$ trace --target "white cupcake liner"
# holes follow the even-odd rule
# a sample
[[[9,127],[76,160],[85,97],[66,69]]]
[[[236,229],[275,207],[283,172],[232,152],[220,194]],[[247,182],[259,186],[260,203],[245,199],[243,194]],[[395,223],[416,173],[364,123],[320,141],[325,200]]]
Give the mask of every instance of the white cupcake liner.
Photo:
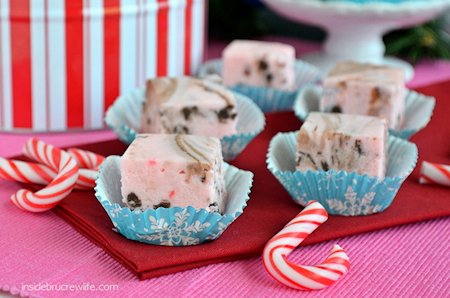
[[[217,239],[234,220],[242,214],[249,198],[250,191],[253,181],[253,173],[245,171],[224,163],[225,182],[228,198],[224,214],[191,207],[178,207],[151,209],[143,211],[137,210],[133,211],[122,202],[121,187],[120,156],[109,156],[100,167],[99,175],[96,181],[95,195],[109,216],[116,230],[128,239],[150,244],[170,246],[183,246],[194,245]]]
[[[244,94],[253,100],[261,109],[264,112],[288,111],[292,109],[297,93],[298,89],[306,84],[318,82],[321,78],[319,69],[312,65],[298,59],[295,64],[295,87],[293,91],[286,91],[268,87],[256,87],[247,85],[239,84],[231,87],[231,90]],[[201,66],[197,75],[202,78],[212,75],[222,76],[223,64],[222,59],[214,59],[206,62]]]
[[[298,132],[279,133],[271,140],[267,157],[267,167],[289,193],[295,202],[305,207],[310,200],[318,200],[330,214],[350,216],[374,214],[385,210],[392,202],[402,183],[412,172],[417,162],[418,152],[415,144],[390,135],[388,145],[388,161],[386,177],[382,179],[352,172],[341,171],[337,172],[333,170],[327,171],[310,171],[302,172],[295,169],[296,147],[296,138]]]
[[[264,129],[265,123],[265,119],[264,115],[258,107],[247,97],[239,93],[233,92],[236,100],[236,107],[238,115],[237,130],[237,134],[232,135],[221,138],[222,150],[223,156],[225,160],[231,160],[238,156],[253,139]],[[120,140],[127,144],[131,143],[139,132],[141,127],[141,114],[142,104],[145,99],[145,89],[141,88],[119,97],[108,110],[105,117],[105,122],[117,135]]]
[[[408,139],[417,132],[424,128],[429,122],[432,116],[435,105],[435,98],[433,97],[424,95],[408,89],[406,89],[405,106],[405,120],[402,128],[398,130],[389,129],[389,134],[404,139]],[[321,86],[311,85],[307,85],[299,91],[293,107],[295,115],[301,120],[304,121],[310,112],[319,111],[319,102],[323,92],[323,88]]]

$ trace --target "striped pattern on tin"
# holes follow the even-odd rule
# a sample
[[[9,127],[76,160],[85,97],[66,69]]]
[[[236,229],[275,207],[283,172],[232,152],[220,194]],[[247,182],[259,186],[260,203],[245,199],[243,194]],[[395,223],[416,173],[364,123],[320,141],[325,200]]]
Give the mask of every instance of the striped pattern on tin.
[[[78,1],[64,0],[0,0],[0,41],[2,45],[0,52],[0,130],[24,129],[38,131],[60,131],[72,128],[98,129],[104,127],[103,119],[105,111],[121,93],[125,93],[143,85],[147,78],[169,75],[175,76],[194,72],[201,62],[203,54],[204,0],[84,0]]]

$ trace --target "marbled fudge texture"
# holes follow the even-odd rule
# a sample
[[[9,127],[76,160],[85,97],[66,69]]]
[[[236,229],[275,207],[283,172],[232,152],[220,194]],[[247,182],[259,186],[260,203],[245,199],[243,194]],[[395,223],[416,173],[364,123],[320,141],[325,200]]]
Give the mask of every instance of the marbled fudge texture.
[[[177,206],[181,207],[192,206],[196,208],[204,208],[212,212],[223,212],[225,208],[227,195],[225,186],[221,148],[219,139],[212,137],[185,135],[157,134],[140,134],[132,143],[121,158],[121,188],[123,201],[131,210],[138,209],[142,210],[173,207]]]
[[[210,81],[202,80],[190,77],[186,77],[172,78],[167,77],[148,80],[146,86],[146,97],[144,102],[142,111],[141,132],[146,133],[193,134],[197,135],[221,137],[238,133],[236,129],[238,117],[234,95],[225,88]]]
[[[383,117],[387,119],[391,129],[401,129],[404,120],[405,102],[404,73],[402,69],[384,66],[379,66],[368,64],[347,61],[338,63],[335,67],[324,80],[323,84],[324,90],[319,109],[323,112],[338,112]]]
[[[312,171],[321,170],[326,171],[331,170],[340,171],[340,170],[384,178],[386,170],[387,160],[387,123],[385,119],[376,117],[333,113],[324,113],[314,112],[309,115],[298,133],[297,153],[296,168],[301,171],[314,170]]]
[[[254,86],[272,87],[283,90],[293,90],[295,79],[295,50],[292,46],[280,43],[256,41],[236,40],[225,48],[222,55],[223,61],[223,81],[226,86],[233,86],[239,84]]]

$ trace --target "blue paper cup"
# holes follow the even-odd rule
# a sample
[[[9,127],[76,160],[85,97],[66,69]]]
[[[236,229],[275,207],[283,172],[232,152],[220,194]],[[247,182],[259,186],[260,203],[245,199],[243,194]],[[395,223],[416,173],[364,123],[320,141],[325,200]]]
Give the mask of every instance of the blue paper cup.
[[[228,198],[224,214],[191,207],[177,207],[152,209],[143,211],[137,210],[131,210],[122,202],[121,187],[120,156],[109,156],[100,167],[99,175],[96,181],[95,195],[109,216],[116,230],[128,239],[150,244],[169,246],[183,246],[194,245],[217,239],[234,220],[242,214],[248,200],[253,180],[253,173],[245,171],[224,163],[225,182]]]
[[[244,94],[253,100],[261,109],[264,112],[291,111],[294,103],[298,89],[299,89],[306,84],[318,82],[321,78],[319,69],[312,65],[297,59],[295,66],[295,86],[294,91],[286,91],[268,87],[257,87],[240,84],[231,87],[231,90]],[[200,68],[198,75],[200,78],[204,78],[210,75],[222,75],[223,63],[219,58],[215,60],[211,60],[203,64]]]
[[[429,122],[432,116],[435,105],[435,98],[433,97],[424,95],[408,89],[406,89],[405,106],[405,119],[402,128],[398,130],[390,129],[389,130],[390,135],[398,137],[407,140],[413,135],[425,127]],[[323,88],[321,86],[307,85],[299,91],[294,104],[294,112],[300,120],[304,121],[310,112],[319,111],[319,102],[323,92]]]
[[[237,134],[232,135],[221,138],[222,152],[225,160],[231,160],[237,157],[254,138],[264,129],[265,123],[265,117],[261,110],[247,97],[239,93],[233,92],[236,100],[236,107],[238,115],[237,130]],[[120,140],[129,145],[135,139],[141,128],[141,114],[142,104],[145,99],[145,89],[141,88],[127,94],[120,96],[108,110],[105,117],[105,122],[117,135]]]
[[[279,133],[271,140],[267,157],[267,167],[289,193],[295,202],[305,207],[309,201],[315,200],[320,202],[330,214],[334,214],[347,216],[366,215],[377,213],[386,209],[392,202],[403,182],[412,172],[417,162],[418,152],[415,144],[390,135],[388,143],[388,161],[386,177],[382,179],[352,172],[340,171],[310,171],[303,172],[295,169],[296,147],[296,140],[297,132]]]

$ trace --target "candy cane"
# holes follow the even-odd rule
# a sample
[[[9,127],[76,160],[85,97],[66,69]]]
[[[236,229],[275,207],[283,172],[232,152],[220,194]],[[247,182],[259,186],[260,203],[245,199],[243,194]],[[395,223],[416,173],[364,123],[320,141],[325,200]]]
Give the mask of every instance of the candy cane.
[[[442,164],[432,163],[425,161],[423,161],[420,174],[419,183],[424,184],[439,184],[443,185],[450,186],[450,166]]]
[[[77,163],[80,168],[95,170],[98,170],[99,167],[104,160],[105,158],[104,156],[88,151],[79,149],[77,148],[70,148],[67,152],[75,159]]]
[[[58,173],[56,177],[52,180],[48,186],[34,193],[28,190],[22,189],[11,196],[12,202],[21,209],[33,212],[42,212],[50,209],[55,206],[71,192],[74,187],[79,175],[79,169],[75,160],[67,153],[53,146],[31,138],[26,144],[24,150],[36,160],[44,164],[54,171]],[[28,179],[26,176],[24,179]]]
[[[58,174],[57,172],[46,166],[38,163],[27,162],[15,160],[8,160],[0,157],[0,177],[6,180],[24,183],[28,183],[44,185],[48,185]],[[75,185],[75,188],[85,190],[92,189],[95,185],[95,181],[98,171],[86,169],[79,169],[79,176]]]
[[[79,177],[76,184],[76,189],[92,189],[95,185],[95,180],[97,176],[97,171],[101,163],[104,161],[105,157],[92,152],[75,148],[70,148],[67,152],[74,158],[80,168]],[[40,161],[37,156],[27,149],[27,146],[25,146],[24,151],[24,155],[31,159],[39,162]]]
[[[309,235],[321,224],[328,219],[328,214],[322,205],[316,201],[312,201],[292,220],[277,234],[266,244],[263,254],[263,261],[266,271],[275,279],[285,285],[296,289],[305,290],[317,290],[330,286],[347,273],[350,266],[350,262],[348,257],[344,250],[338,245],[334,245],[329,255],[321,264],[314,266],[304,266],[295,264],[286,260],[286,257]]]

